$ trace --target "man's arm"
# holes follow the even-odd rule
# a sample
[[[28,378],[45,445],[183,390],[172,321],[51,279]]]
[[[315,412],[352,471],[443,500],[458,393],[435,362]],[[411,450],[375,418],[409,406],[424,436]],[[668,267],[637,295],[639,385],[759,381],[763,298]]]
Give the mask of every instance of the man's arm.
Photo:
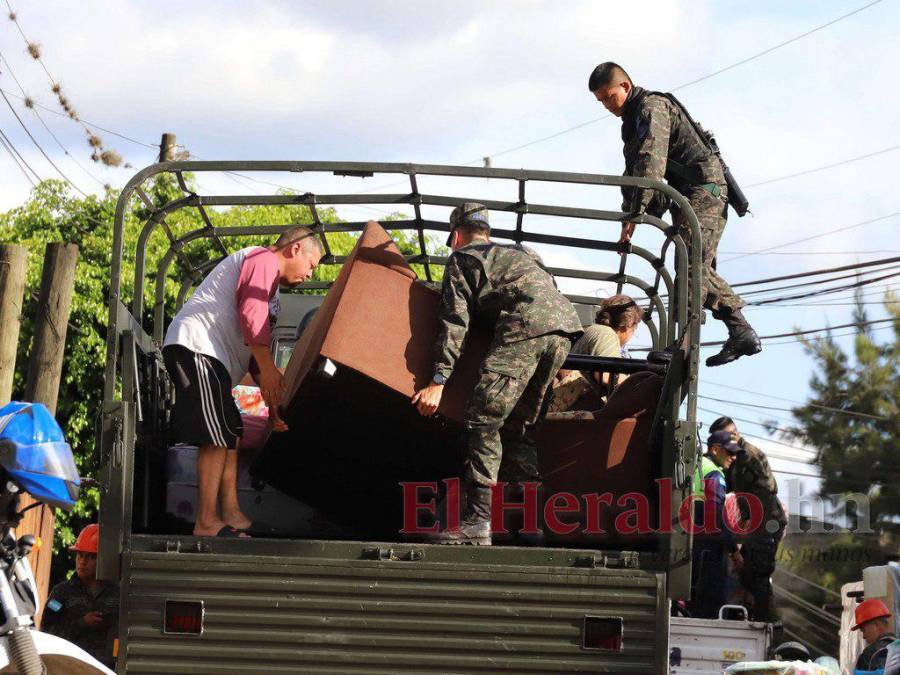
[[[261,393],[269,409],[270,417],[276,429],[280,430],[283,425],[278,412],[278,406],[283,386],[283,377],[275,366],[271,353],[271,329],[269,323],[269,301],[278,284],[280,274],[276,257],[269,252],[254,252],[247,256],[242,265],[235,296],[238,308],[239,319],[245,343],[250,349],[259,369],[259,374],[255,378],[260,387]]]
[[[671,116],[668,102],[663,97],[650,95],[644,98],[642,109],[640,113],[637,132],[640,142],[632,172],[632,176],[660,181],[664,180],[668,156],[671,125]],[[632,192],[632,198],[629,213],[644,213],[653,198],[655,191],[651,189],[641,189],[635,188]]]
[[[434,374],[449,378],[460,355],[470,322],[470,303],[474,290],[465,272],[466,262],[461,262],[461,255],[453,255],[449,260],[444,273],[442,288],[442,299],[439,317],[440,326],[437,341],[437,354],[434,365]]]
[[[442,285],[442,298],[439,319],[440,324],[436,347],[436,357],[433,371],[433,375],[444,380],[449,378],[460,355],[470,322],[470,312],[469,305],[473,292],[472,280],[467,277],[460,263],[461,256],[452,254],[445,268]],[[418,391],[412,398],[412,402],[423,416],[432,416],[439,407],[443,391],[443,384],[432,381],[429,385]]]

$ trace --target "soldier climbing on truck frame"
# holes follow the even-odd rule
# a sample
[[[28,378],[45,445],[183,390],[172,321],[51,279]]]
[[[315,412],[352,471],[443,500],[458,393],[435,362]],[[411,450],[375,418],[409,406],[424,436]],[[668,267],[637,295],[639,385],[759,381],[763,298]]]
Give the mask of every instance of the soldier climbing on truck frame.
[[[597,66],[590,75],[588,86],[595,98],[612,114],[622,119],[622,136],[626,166],[625,175],[666,181],[687,197],[698,219],[701,233],[703,306],[728,327],[728,338],[719,353],[708,358],[706,366],[718,366],[761,351],[760,339],[741,313],[744,302],[716,271],[716,250],[726,224],[728,204],[732,204],[740,216],[746,213],[747,203],[720,156],[712,136],[695,123],[685,109],[671,94],[649,91],[634,85],[628,74],[618,64],[606,62]],[[669,201],[654,190],[623,187],[623,211],[634,216],[646,213],[659,217],[669,208]],[[629,243],[634,230],[634,223],[626,221],[622,226],[620,242]],[[687,232],[683,215],[673,207],[673,224]]]

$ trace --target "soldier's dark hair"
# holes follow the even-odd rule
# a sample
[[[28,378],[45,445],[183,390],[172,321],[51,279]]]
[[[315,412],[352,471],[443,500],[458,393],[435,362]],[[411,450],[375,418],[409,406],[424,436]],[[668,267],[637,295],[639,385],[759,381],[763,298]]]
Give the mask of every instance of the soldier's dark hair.
[[[306,250],[316,250],[320,254],[324,253],[323,247],[316,235],[310,228],[303,226],[294,226],[283,231],[274,244],[275,249],[282,249],[298,241],[302,242]]]
[[[489,237],[491,232],[489,224],[478,221],[472,220],[460,224],[453,228],[454,230],[458,230],[466,233],[471,236],[480,236]]]
[[[633,85],[631,78],[623,68],[614,62],[604,62],[597,66],[592,72],[589,78],[588,87],[592,93],[596,91],[600,88],[608,85],[616,79],[619,78],[626,80]]]
[[[627,330],[640,323],[642,316],[641,309],[629,295],[620,294],[612,296],[601,301],[600,306],[595,318],[597,324],[608,326],[617,331]]]
[[[710,433],[714,433],[723,429],[728,426],[734,425],[736,426],[734,421],[731,417],[723,416],[717,419],[710,425],[709,429]]]

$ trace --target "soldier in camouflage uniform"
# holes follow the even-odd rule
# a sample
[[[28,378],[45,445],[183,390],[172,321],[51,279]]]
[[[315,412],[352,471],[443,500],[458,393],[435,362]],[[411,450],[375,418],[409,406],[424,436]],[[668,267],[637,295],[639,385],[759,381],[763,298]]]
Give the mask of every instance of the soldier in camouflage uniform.
[[[589,89],[609,112],[622,118],[622,134],[626,166],[625,175],[667,182],[687,198],[699,221],[703,269],[701,295],[704,307],[712,311],[713,316],[726,324],[729,336],[720,353],[707,358],[707,366],[718,366],[762,350],[758,337],[741,313],[744,302],[716,271],[716,251],[726,223],[728,194],[722,162],[690,122],[680,105],[666,95],[634,86],[630,78],[619,65],[608,62],[597,66],[589,80]],[[660,217],[669,207],[668,199],[652,189],[623,188],[623,212],[634,215],[648,214]],[[683,214],[673,206],[673,223],[689,236]],[[634,223],[624,222],[620,242],[629,242],[634,230]]]
[[[507,482],[539,481],[536,444],[531,434],[549,387],[568,353],[572,338],[583,330],[572,304],[557,290],[555,281],[536,253],[520,245],[499,245],[489,240],[488,210],[481,204],[467,202],[451,212],[449,246],[453,249],[443,277],[439,335],[432,383],[415,395],[413,401],[422,415],[433,415],[439,406],[444,384],[451,375],[471,324],[476,322],[493,330],[493,340],[481,366],[480,375],[465,415],[468,450],[465,484],[468,503],[459,530],[441,533],[436,538],[439,543],[491,544],[490,519],[491,489],[501,472]]]
[[[77,645],[106,666],[115,668],[114,643],[117,633],[119,606],[119,589],[118,584],[96,580],[97,545],[100,531],[95,523],[83,529],[74,546],[69,548],[76,553],[76,573],[68,580],[56,585],[52,590],[46,603],[42,619],[41,630],[67,640]]]
[[[741,437],[733,420],[723,416],[712,423],[710,431],[726,431],[735,435],[743,451],[739,454],[726,475],[729,491],[748,495],[738,500],[741,519],[744,523],[750,523],[752,514],[747,498],[754,499],[762,508],[762,519],[756,531],[750,533],[741,550],[744,564],[739,571],[740,584],[752,598],[751,620],[769,622],[774,620],[773,595],[770,577],[774,571],[777,549],[787,524],[787,518],[777,494],[778,490],[777,483],[764,452]]]

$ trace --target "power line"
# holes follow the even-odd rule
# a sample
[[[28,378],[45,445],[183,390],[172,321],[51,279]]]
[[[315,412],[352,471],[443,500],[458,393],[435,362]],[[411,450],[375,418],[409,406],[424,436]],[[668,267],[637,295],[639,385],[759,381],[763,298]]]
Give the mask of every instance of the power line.
[[[850,264],[836,267],[826,268],[768,278],[740,282],[731,284],[732,288],[750,285],[755,285],[772,282],[806,277],[811,276],[818,276],[835,272],[840,272],[853,269],[857,269],[893,263],[900,262],[900,256],[871,261],[867,261],[863,263]]]
[[[0,130],[0,143],[10,156],[16,165],[33,187],[36,187],[36,183],[33,179],[27,172],[23,165],[19,163],[19,161],[13,151],[13,148],[7,144],[7,140],[5,134]]]
[[[779,244],[766,248],[723,259],[720,263],[727,262],[758,254],[765,253],[798,243],[809,241],[831,235],[832,234],[857,228],[866,225],[885,220],[900,215],[900,212],[893,212],[893,213],[845,226],[826,231],[815,235]]]
[[[753,306],[763,305],[790,300],[801,299],[840,292],[868,285],[876,282],[885,280],[897,276],[900,272],[892,272],[891,274],[865,279],[855,283],[799,294],[752,301],[746,304]]]
[[[832,412],[854,416],[862,415],[865,416],[865,414],[833,407],[806,402],[797,401],[793,399],[782,397],[776,395],[763,393],[737,387],[704,380],[704,383],[719,387],[751,394],[766,398],[770,398],[783,401],[795,403],[801,406],[812,407]]]
[[[827,327],[797,331],[786,333],[760,336],[761,341],[762,340],[797,336],[826,331],[830,331],[850,327],[858,327],[872,325],[881,323],[897,321],[897,319],[890,318],[888,319],[882,319],[850,323]],[[701,342],[699,346],[718,346],[724,344],[724,341],[716,341],[712,342]]]
[[[6,64],[7,70],[21,91],[25,104],[32,112],[47,132],[53,139],[60,148],[78,168],[99,184],[105,186],[104,182],[99,179],[78,162],[75,158],[62,143],[53,131],[49,127],[34,106],[34,101],[28,97],[23,86],[16,76],[5,56],[0,51],[0,59]],[[31,105],[28,104],[30,100]]]
[[[816,280],[780,286],[770,287],[747,291],[740,293],[744,297],[753,295],[793,289],[811,286],[816,286],[837,281],[856,278],[860,279],[862,275],[890,270],[894,270],[900,268],[900,263],[868,272],[863,272],[857,271],[850,274],[837,276]]]
[[[13,144],[9,137],[0,129],[0,137],[2,137],[6,145],[14,152],[21,164],[29,170],[39,182],[43,180],[41,176],[34,170],[24,157]]]
[[[858,161],[894,151],[900,149],[900,145],[896,145],[887,148],[822,166],[778,177],[747,185],[747,188],[758,187],[793,178],[811,174],[837,167]]]
[[[773,255],[782,256],[795,256],[800,255],[804,256],[823,255],[872,255],[890,253],[900,253],[900,249],[877,249],[879,250],[855,251],[797,251],[783,252],[779,251],[754,254],[765,256]],[[750,252],[744,251],[719,251],[718,253],[725,255],[739,255],[750,254]]]
[[[825,592],[841,600],[842,596],[839,593],[820,585],[805,578],[788,571],[782,567],[776,567],[777,570],[793,578]]]
[[[63,179],[67,183],[84,196],[87,197],[87,193],[82,190],[69,179],[53,161],[36,140],[15,110],[5,93],[0,92],[7,105],[21,126],[33,143],[48,162]]]
[[[708,74],[677,86],[669,91],[675,92],[714,77],[752,61],[813,34],[867,9],[881,2],[881,0],[874,1],[805,32]],[[590,125],[602,120],[609,119],[613,115],[605,115],[523,144],[493,153],[487,153],[489,157],[495,158],[544,142]],[[467,163],[470,164],[480,162],[481,158]]]

